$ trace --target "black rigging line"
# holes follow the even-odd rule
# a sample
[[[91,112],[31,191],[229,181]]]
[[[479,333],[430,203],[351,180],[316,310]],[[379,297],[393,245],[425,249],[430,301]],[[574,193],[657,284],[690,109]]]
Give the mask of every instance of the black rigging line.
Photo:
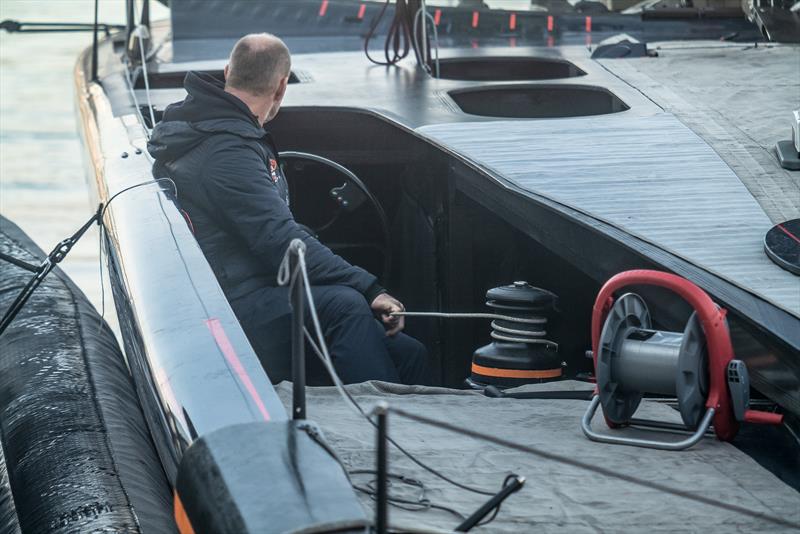
[[[22,289],[0,320],[0,335],[2,335],[26,303],[32,294],[45,278],[66,256],[75,244],[95,222],[100,223],[100,219],[103,212],[103,206],[101,203],[94,214],[71,236],[59,242],[45,258],[36,269],[33,276]]]
[[[95,0],[94,5],[93,41],[92,48],[91,81],[97,81],[98,77],[98,30],[99,0]]]
[[[148,181],[138,183],[123,189],[112,196],[106,203],[100,218],[99,227],[99,269],[100,281],[101,303],[101,319],[104,319],[105,313],[105,290],[103,270],[103,247],[107,233],[107,229],[105,225],[102,221],[106,209],[115,198],[124,193],[133,189],[154,183],[169,182],[172,186],[174,198],[177,200],[178,193],[176,184],[171,178],[163,177]]]
[[[549,452],[532,446],[521,444],[502,438],[459,426],[448,422],[434,419],[390,406],[385,408],[390,412],[416,422],[440,428],[522,452],[552,461],[626,482],[704,504],[757,519],[769,522],[775,525],[796,529],[800,529],[800,524],[778,517],[733,504],[728,503],[698,494],[674,488],[656,481],[642,479],[558,454]]]
[[[4,253],[0,252],[0,259],[33,273],[37,272],[39,266],[31,264]]]
[[[364,51],[366,56],[369,61],[377,65],[388,66],[394,65],[398,61],[407,55],[407,51],[402,57],[397,58],[397,51],[396,51],[394,63],[391,61],[388,55],[388,46],[395,27],[395,23],[397,18],[396,11],[390,26],[384,48],[386,57],[385,61],[374,60],[369,53],[369,44],[389,5],[392,0],[386,0],[377,16],[374,20],[365,38],[364,47]]]
[[[140,24],[147,27],[149,30],[150,26],[150,7],[149,0],[143,0],[143,4],[141,12]]]
[[[122,25],[102,23],[59,23],[37,22],[27,22],[7,19],[0,22],[0,30],[5,30],[10,33],[34,33],[57,32],[67,33],[68,32],[79,32],[94,31],[96,27],[103,30],[106,36],[110,35],[111,30],[118,30],[126,27]]]
[[[177,189],[173,181],[166,177],[139,183],[125,188],[115,194],[104,204],[99,204],[96,211],[74,234],[58,243],[37,267],[20,260],[15,260],[4,255],[0,256],[3,259],[17,266],[33,272],[34,274],[15,299],[0,321],[0,335],[2,335],[24,306],[38,286],[43,282],[46,277],[67,255],[73,247],[93,224],[103,227],[103,219],[107,209],[113,200],[122,194],[136,188],[166,181],[171,182],[177,197]]]
[[[388,478],[398,481],[409,486],[419,488],[420,492],[419,497],[415,500],[408,499],[392,496],[388,496],[388,502],[398,508],[410,511],[424,511],[432,509],[437,509],[445,511],[453,515],[463,521],[466,517],[456,510],[447,506],[432,502],[427,496],[427,489],[422,481],[404,475],[393,473],[387,473]],[[374,486],[372,481],[363,486],[353,483],[350,484],[358,491],[368,495],[373,500],[377,500],[377,491]],[[375,475],[378,471],[369,469],[349,470],[348,475]]]

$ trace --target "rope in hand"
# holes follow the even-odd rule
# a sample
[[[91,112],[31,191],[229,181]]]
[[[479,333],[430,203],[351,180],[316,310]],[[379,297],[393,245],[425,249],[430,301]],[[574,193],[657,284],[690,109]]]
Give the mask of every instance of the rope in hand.
[[[492,327],[491,337],[496,340],[512,342],[545,345],[557,349],[558,343],[537,336],[546,336],[546,330],[535,331],[517,330],[498,324],[498,320],[507,323],[515,323],[521,325],[543,325],[547,323],[547,319],[540,317],[519,317],[490,313],[466,313],[444,312],[412,312],[405,311],[391,313],[392,316],[425,317],[455,319],[492,319],[491,327]]]

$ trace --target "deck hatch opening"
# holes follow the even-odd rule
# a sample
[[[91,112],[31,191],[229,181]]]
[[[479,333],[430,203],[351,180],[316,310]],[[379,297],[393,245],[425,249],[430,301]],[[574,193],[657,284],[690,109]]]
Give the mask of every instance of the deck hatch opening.
[[[438,63],[439,71],[437,76],[436,68],[432,68],[432,75],[437,78],[452,80],[469,81],[507,81],[546,80],[584,76],[586,73],[572,63],[566,60],[537,57],[515,57],[500,56],[496,57],[461,57],[440,59]]]
[[[609,114],[628,110],[629,106],[611,92],[602,87],[582,85],[554,84],[525,85],[481,87],[453,90],[448,93],[463,112],[474,115],[509,118],[551,118],[585,116]]]

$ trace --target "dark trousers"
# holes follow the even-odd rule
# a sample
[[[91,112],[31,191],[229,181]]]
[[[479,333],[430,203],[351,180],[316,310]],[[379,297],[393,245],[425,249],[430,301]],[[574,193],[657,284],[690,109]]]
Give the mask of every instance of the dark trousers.
[[[343,286],[313,286],[312,292],[323,332],[335,369],[344,383],[354,383],[372,380],[409,384],[418,384],[426,381],[427,350],[419,341],[401,332],[394,336],[387,336],[382,324],[375,318],[364,297],[354,289]],[[231,303],[248,337],[272,382],[291,379],[290,310],[287,288],[266,287]],[[332,382],[311,346],[306,345],[307,381],[309,385],[326,385]],[[313,335],[313,328],[308,309],[306,309],[306,326]]]

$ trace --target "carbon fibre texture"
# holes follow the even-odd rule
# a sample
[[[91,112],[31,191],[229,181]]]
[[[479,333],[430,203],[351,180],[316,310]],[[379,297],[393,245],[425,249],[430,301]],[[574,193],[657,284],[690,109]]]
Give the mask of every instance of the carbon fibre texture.
[[[44,533],[99,532],[175,532],[170,489],[155,452],[126,365],[112,332],[82,293],[60,269],[55,269],[44,281],[0,339],[0,430],[11,492],[22,532]],[[45,255],[15,224],[2,217],[0,221],[0,251],[36,265]],[[0,308],[5,311],[32,273],[0,261]],[[6,498],[0,485],[0,513],[5,513]]]

